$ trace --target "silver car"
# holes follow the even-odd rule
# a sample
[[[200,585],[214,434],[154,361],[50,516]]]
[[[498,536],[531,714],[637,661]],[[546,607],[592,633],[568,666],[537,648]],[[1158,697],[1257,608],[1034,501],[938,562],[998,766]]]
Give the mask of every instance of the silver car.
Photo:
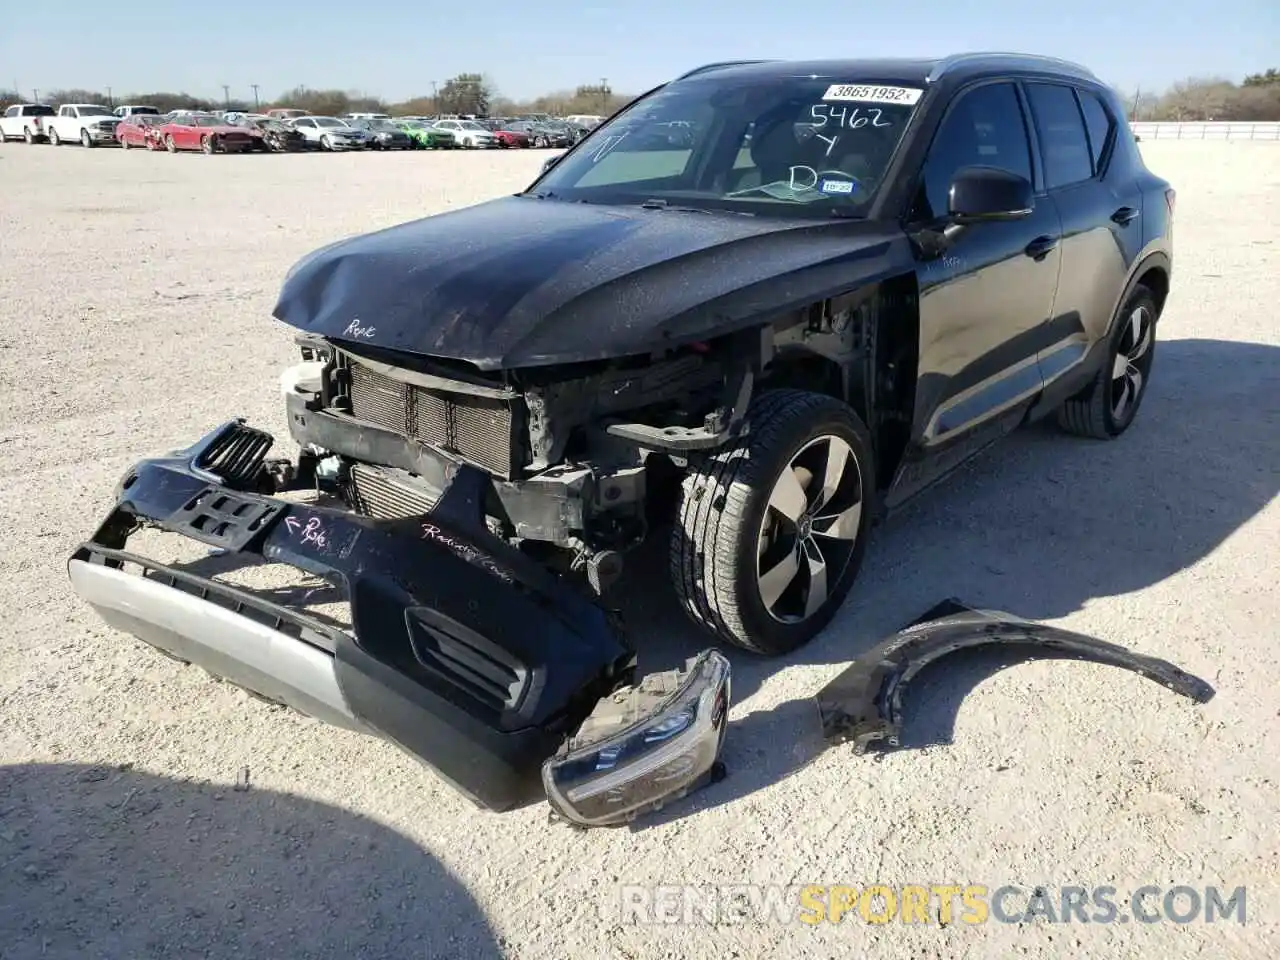
[[[353,127],[339,118],[323,116],[307,116],[294,119],[290,124],[304,135],[309,145],[328,151],[363,149],[368,148],[371,138],[367,132]]]

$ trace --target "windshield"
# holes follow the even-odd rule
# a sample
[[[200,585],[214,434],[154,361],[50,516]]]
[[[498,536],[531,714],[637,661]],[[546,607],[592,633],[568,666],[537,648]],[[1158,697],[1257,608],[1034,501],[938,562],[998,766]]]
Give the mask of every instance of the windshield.
[[[366,122],[367,128],[378,131],[388,131],[399,132],[399,128],[392,121],[385,119],[375,119]]]
[[[33,105],[22,108],[22,114],[26,116],[54,116],[55,114],[53,107],[45,105]]]
[[[349,126],[341,121],[335,118],[315,117],[314,120],[317,126],[328,128],[341,128]]]
[[[130,108],[130,113],[134,115],[158,115],[159,113],[158,109],[154,107],[140,106]]]
[[[859,78],[833,85],[830,78],[775,78],[747,81],[709,76],[677,82],[648,96],[594,131],[585,143],[546,172],[532,192],[537,196],[598,203],[641,203],[652,199],[678,205],[777,215],[860,215],[872,199],[921,95],[920,90],[867,84]]]
[[[111,111],[106,107],[100,105],[78,104],[76,108],[80,116],[114,116]]]
[[[475,121],[464,120],[466,121],[459,121],[459,124],[462,129],[473,130],[486,130],[487,128]]]

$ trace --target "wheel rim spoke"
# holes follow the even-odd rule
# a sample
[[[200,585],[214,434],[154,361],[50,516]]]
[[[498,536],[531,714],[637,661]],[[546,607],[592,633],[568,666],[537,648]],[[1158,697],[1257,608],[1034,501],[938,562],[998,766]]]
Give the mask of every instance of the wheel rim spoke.
[[[813,506],[815,512],[831,502],[840,488],[846,468],[851,457],[851,450],[843,440],[834,437],[829,439],[822,485],[814,499]]]
[[[1130,361],[1135,362],[1141,359],[1149,350],[1152,340],[1153,326],[1147,319],[1145,309],[1139,308],[1133,315],[1139,319],[1139,327],[1128,355]]]
[[[862,509],[862,505],[860,501],[842,511],[817,517],[813,520],[812,536],[845,541],[855,540],[859,531]]]
[[[809,582],[805,605],[804,616],[807,618],[818,612],[828,598],[827,565],[815,541],[811,538],[806,538],[802,543],[801,548],[809,574]]]
[[[769,506],[794,523],[798,521],[808,507],[806,494],[793,468],[789,466],[782,471],[769,500]]]
[[[759,577],[759,586],[762,600],[766,608],[771,611],[778,603],[782,596],[795,580],[800,570],[800,560],[798,550],[792,550],[779,562]]]
[[[1118,380],[1124,377],[1126,374],[1129,362],[1127,355],[1122,351],[1118,351],[1113,363],[1112,374],[1112,380]]]

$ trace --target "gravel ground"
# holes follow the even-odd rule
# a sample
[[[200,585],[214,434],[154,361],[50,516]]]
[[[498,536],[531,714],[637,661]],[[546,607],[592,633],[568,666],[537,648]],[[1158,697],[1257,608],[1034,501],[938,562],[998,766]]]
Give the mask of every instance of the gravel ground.
[[[0,540],[6,568],[0,588],[0,848],[0,956],[605,957],[1085,956],[1279,956],[1280,728],[1276,703],[1280,454],[1280,240],[1280,147],[1264,144],[1144,143],[1150,165],[1177,185],[1177,270],[1149,395],[1133,431],[1111,445],[1077,441],[1038,427],[1023,431],[876,532],[859,585],[832,627],[804,652],[780,664],[737,657],[727,779],[645,828],[583,834],[545,824],[543,808],[483,815],[397,749],[266,705],[104,627],[68,590],[64,559],[104,514],[116,478],[136,457],[182,444],[233,413],[286,435],[275,388],[278,369],[295,359],[290,335],[268,317],[280,279],[295,259],[324,242],[519,189],[537,171],[540,153],[208,157],[7,145],[0,149],[0,373],[6,402],[0,423]],[[854,912],[840,925],[757,919],[645,924],[621,915],[621,885],[691,884],[706,898],[721,884],[1113,885],[1120,901],[1139,885],[1247,888],[1248,923],[969,923],[867,924]],[[1134,674],[1089,663],[969,657],[932,672],[911,695],[905,748],[878,761],[820,749],[809,697],[861,650],[949,594],[1069,627],[1170,659],[1215,684],[1217,698],[1200,708]],[[651,558],[644,559],[633,609],[646,666],[667,666],[697,648]]]

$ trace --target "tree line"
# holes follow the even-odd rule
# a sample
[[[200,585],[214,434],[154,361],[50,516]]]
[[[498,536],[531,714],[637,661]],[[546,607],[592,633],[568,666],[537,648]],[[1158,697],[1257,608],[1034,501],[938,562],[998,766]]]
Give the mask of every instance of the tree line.
[[[1158,93],[1137,90],[1120,94],[1128,107],[1131,121],[1280,121],[1280,70],[1271,68],[1263,72],[1249,75],[1239,84],[1220,77],[1190,78],[1173,84],[1168,90]]]
[[[77,89],[33,91],[43,103],[147,103],[164,112],[176,109],[219,110],[223,109],[264,110],[275,107],[300,108],[319,115],[339,115],[351,112],[377,112],[395,115],[428,115],[444,113],[507,116],[530,113],[610,115],[632,99],[632,94],[616,94],[605,81],[554,92],[532,99],[520,100],[502,96],[491,79],[482,73],[464,73],[435,84],[431,93],[395,102],[359,91],[315,90],[300,85],[272,99],[253,102],[240,98],[208,99],[180,92],[155,92],[113,96],[113,92]],[[1280,121],[1280,70],[1272,68],[1246,77],[1240,84],[1219,77],[1186,79],[1161,92],[1139,90],[1119,92],[1132,120],[1203,121]],[[26,100],[25,92],[0,91],[0,108]]]
[[[162,112],[179,109],[264,111],[273,108],[298,108],[319,115],[340,115],[353,112],[375,112],[396,115],[428,115],[444,113],[505,116],[538,112],[559,115],[585,114],[610,115],[632,99],[631,95],[614,93],[607,83],[581,85],[574,90],[558,91],[523,101],[501,96],[491,78],[479,73],[463,73],[434,85],[432,92],[396,102],[357,90],[313,89],[300,85],[269,100],[228,97],[219,100],[178,92],[164,91],[115,95],[113,90],[59,89],[44,91],[0,90],[0,108],[29,101],[36,96],[42,104],[97,103],[113,106],[132,103],[153,105]]]

